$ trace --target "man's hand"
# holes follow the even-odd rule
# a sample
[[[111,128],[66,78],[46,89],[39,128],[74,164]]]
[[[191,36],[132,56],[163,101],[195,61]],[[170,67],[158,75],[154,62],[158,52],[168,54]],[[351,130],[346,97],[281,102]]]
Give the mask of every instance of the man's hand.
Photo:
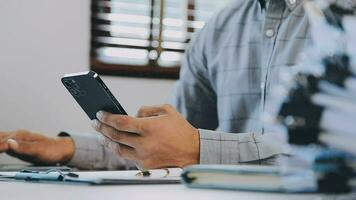
[[[170,105],[165,105],[161,106],[144,107],[139,110],[137,118],[124,115],[116,115],[104,112],[98,112],[97,117],[100,121],[94,120],[93,127],[107,137],[116,142],[121,144],[117,154],[123,157],[137,162],[139,166],[145,169],[149,169],[167,167],[183,167],[187,165],[199,163],[199,135],[198,130],[191,125]]]
[[[74,144],[71,138],[61,137],[53,138],[47,137],[43,135],[38,134],[34,134],[28,131],[24,130],[21,130],[13,132],[0,132],[0,154],[5,152],[10,155],[25,161],[40,165],[53,165],[59,163],[65,163],[69,162],[72,157],[74,153]]]
[[[0,153],[4,153],[4,152],[8,151],[9,147],[8,143],[7,142],[7,138],[9,137],[10,133],[0,132]]]

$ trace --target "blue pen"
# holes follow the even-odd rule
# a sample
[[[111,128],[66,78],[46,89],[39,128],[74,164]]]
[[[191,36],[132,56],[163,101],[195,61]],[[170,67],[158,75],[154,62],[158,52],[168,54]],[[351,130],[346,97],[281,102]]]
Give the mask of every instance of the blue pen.
[[[67,173],[63,173],[63,172],[57,169],[51,169],[44,172],[35,171],[29,170],[23,170],[19,172],[14,175],[1,175],[0,173],[0,180],[16,180],[20,181],[39,182],[62,182],[75,183],[90,184],[96,181],[87,180],[83,180],[79,179],[79,175],[71,172]]]
[[[34,171],[25,170],[18,173],[14,176],[14,179],[18,180],[33,181],[63,181],[64,177],[61,173],[55,172],[48,173],[44,172],[40,172]]]

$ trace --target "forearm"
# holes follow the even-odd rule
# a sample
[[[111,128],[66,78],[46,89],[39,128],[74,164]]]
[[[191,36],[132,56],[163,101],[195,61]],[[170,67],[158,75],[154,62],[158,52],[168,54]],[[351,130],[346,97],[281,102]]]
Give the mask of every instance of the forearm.
[[[263,135],[251,133],[241,133],[237,134],[231,133],[226,133],[215,131],[204,130],[200,129],[199,131],[200,135],[200,164],[249,164],[277,164],[277,159],[282,156],[290,153],[289,145],[280,140],[276,140],[272,134],[265,134]]]
[[[75,146],[75,150],[73,156],[67,164],[68,166],[75,167],[81,169],[90,169],[92,170],[97,169],[101,169],[116,170],[120,169],[124,170],[136,168],[134,162],[128,160],[120,157],[116,152],[118,144],[113,143],[106,140],[105,138],[98,134],[82,133],[78,133],[69,131],[67,132],[63,132],[59,135],[63,136],[66,135],[71,137],[73,141]]]

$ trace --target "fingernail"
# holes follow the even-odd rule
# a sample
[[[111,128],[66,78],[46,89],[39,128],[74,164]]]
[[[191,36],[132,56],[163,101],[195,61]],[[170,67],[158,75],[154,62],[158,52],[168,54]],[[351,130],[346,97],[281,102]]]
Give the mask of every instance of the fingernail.
[[[92,120],[92,126],[95,130],[96,129],[99,127],[99,121],[97,120]]]
[[[11,148],[15,149],[18,148],[18,144],[19,146],[18,142],[13,139],[8,139],[7,142]]]
[[[96,113],[96,117],[100,120],[102,120],[103,116],[103,112],[101,111],[100,111]]]

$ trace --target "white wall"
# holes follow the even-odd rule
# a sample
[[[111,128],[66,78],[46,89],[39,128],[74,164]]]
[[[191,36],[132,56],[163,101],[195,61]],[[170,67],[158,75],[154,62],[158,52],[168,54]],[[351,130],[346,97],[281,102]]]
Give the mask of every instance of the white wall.
[[[89,120],[61,85],[60,79],[62,74],[88,70],[89,60],[90,0],[12,0],[10,1],[0,1],[0,130],[15,130],[20,128],[27,129],[53,135],[64,129],[68,129],[80,131],[91,131]],[[137,109],[142,105],[159,104],[164,102],[168,96],[173,85],[174,81],[111,77],[103,77],[105,81],[115,95],[130,114],[135,114]],[[0,163],[11,162],[2,155],[0,159]]]

